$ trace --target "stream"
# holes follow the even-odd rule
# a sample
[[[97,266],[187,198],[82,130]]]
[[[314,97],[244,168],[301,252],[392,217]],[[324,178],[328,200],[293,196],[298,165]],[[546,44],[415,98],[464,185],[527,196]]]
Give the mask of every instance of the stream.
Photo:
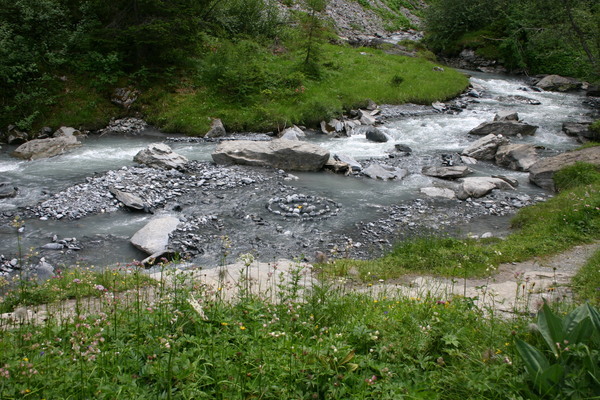
[[[440,165],[442,155],[459,153],[478,138],[468,135],[468,131],[482,123],[492,121],[498,111],[517,111],[522,121],[539,126],[535,136],[511,139],[511,143],[530,143],[545,147],[544,154],[550,155],[577,147],[578,143],[560,131],[563,122],[589,121],[593,112],[582,104],[584,95],[533,91],[519,78],[470,72],[472,84],[482,93],[480,98],[469,98],[466,107],[460,113],[439,113],[429,106],[381,106],[384,123],[380,128],[392,139],[385,143],[370,142],[362,134],[340,139],[318,134],[307,139],[336,153],[349,155],[365,165],[374,162],[388,163],[407,169],[410,175],[400,181],[377,181],[361,176],[345,176],[326,172],[289,174],[269,168],[214,166],[210,155],[217,143],[205,141],[189,142],[150,128],[136,135],[92,135],[82,140],[83,146],[61,156],[33,161],[23,161],[11,157],[14,146],[3,145],[0,151],[0,175],[19,189],[15,198],[0,199],[0,254],[9,259],[22,252],[45,258],[55,265],[76,263],[100,267],[144,259],[146,255],[129,244],[129,238],[152,218],[161,215],[175,215],[184,223],[173,239],[175,248],[196,263],[209,267],[218,265],[226,252],[230,262],[242,253],[252,252],[263,261],[297,257],[313,260],[317,251],[333,256],[340,255],[367,257],[380,254],[397,240],[421,234],[448,232],[461,235],[491,233],[495,236],[507,235],[509,218],[522,206],[546,199],[551,194],[529,183],[527,173],[507,170],[484,161],[471,166],[477,176],[504,175],[519,181],[519,186],[515,192],[494,191],[492,195],[473,201],[431,199],[420,193],[419,188],[438,185],[438,179],[425,176],[420,173],[423,166]],[[176,152],[196,162],[192,172],[195,180],[202,178],[203,185],[190,184],[189,178],[169,183],[169,197],[151,214],[109,209],[72,219],[65,217],[58,219],[35,216],[34,208],[42,202],[62,196],[65,190],[111,171],[135,171],[134,155],[151,143],[165,141]],[[270,199],[295,194],[312,196],[330,204],[336,210],[324,218],[305,221],[284,218],[269,211],[267,206]],[[76,239],[74,249],[52,250],[41,248],[55,237]],[[413,151],[410,155],[390,157],[396,144],[408,145]],[[24,231],[19,236],[9,222],[16,216],[24,217]],[[542,103],[533,106],[516,95]]]

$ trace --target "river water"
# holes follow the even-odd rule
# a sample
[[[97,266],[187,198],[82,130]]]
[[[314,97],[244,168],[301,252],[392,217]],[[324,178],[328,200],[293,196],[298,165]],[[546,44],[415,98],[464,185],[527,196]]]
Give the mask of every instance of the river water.
[[[457,114],[435,113],[430,107],[415,107],[413,115],[391,118],[380,128],[393,139],[386,143],[369,142],[362,134],[347,138],[333,138],[317,135],[308,139],[334,152],[346,154],[358,160],[381,158],[384,163],[397,143],[411,146],[413,154],[396,163],[409,170],[410,175],[400,182],[384,182],[324,173],[297,173],[298,180],[285,182],[289,189],[330,199],[340,205],[340,212],[334,217],[309,224],[276,219],[265,210],[265,203],[275,191],[249,187],[223,197],[222,201],[209,204],[189,204],[188,214],[210,214],[224,220],[225,228],[220,228],[222,233],[236,237],[232,230],[250,230],[242,234],[255,235],[259,242],[279,242],[281,246],[272,246],[269,257],[293,257],[308,247],[328,244],[326,238],[341,232],[351,232],[358,223],[377,221],[385,207],[411,202],[420,197],[419,188],[435,185],[435,179],[420,175],[422,166],[439,164],[441,153],[458,153],[478,138],[470,137],[466,132],[483,122],[490,121],[498,111],[517,111],[522,121],[539,126],[535,136],[511,140],[545,146],[548,153],[564,151],[578,146],[576,141],[560,132],[562,123],[589,120],[590,110],[582,106],[583,96],[578,94],[526,91],[527,85],[519,78],[472,73],[471,83],[481,91],[482,97],[473,100],[466,109]],[[0,175],[19,188],[18,196],[0,200],[0,213],[4,213],[5,220],[71,186],[108,171],[134,166],[133,156],[151,143],[163,141],[167,136],[151,128],[141,134],[133,136],[91,136],[83,140],[84,146],[64,155],[45,160],[23,161],[9,157],[14,147],[4,145],[0,152]],[[145,256],[128,243],[128,238],[151,219],[152,215],[120,211],[111,213],[91,215],[75,221],[28,219],[21,240],[22,247],[37,250],[54,236],[84,238],[82,250],[69,258],[98,266],[140,259]],[[519,192],[534,196],[544,194],[543,190],[529,184],[526,173],[505,170],[489,163],[481,162],[472,167],[477,175],[504,174],[520,181]],[[176,142],[169,144],[174,151],[192,160],[210,162],[215,144],[207,142],[195,143]],[[4,223],[0,228],[0,254],[14,255],[18,246],[15,229]],[[259,218],[274,229],[243,225],[234,221],[227,222],[236,210]],[[216,263],[217,246],[213,245],[214,251],[207,251],[197,259],[210,265]],[[541,105],[531,105],[515,99],[516,95],[539,101]],[[315,234],[319,239],[308,243],[301,238]],[[251,250],[250,245],[239,244],[246,250]],[[286,243],[286,235],[294,239]],[[393,113],[395,107],[385,107]],[[491,228],[494,222],[484,222]]]

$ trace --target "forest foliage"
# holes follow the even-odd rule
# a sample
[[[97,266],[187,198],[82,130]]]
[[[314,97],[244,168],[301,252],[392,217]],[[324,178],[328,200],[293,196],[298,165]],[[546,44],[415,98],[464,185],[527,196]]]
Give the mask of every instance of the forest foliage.
[[[451,56],[456,55],[464,48],[474,49],[480,55],[488,58],[501,60],[505,66],[514,71],[520,70],[530,74],[545,74],[552,73],[586,79],[594,81],[600,79],[600,3],[596,0],[475,0],[471,1],[431,0],[425,14],[425,22],[427,33],[427,43],[435,52]]]

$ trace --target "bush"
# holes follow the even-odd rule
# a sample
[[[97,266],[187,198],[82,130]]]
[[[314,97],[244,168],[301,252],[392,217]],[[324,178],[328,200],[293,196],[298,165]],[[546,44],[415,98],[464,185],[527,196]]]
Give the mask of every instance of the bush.
[[[594,183],[600,182],[600,170],[597,166],[587,163],[579,162],[573,165],[563,168],[554,175],[554,179],[555,185],[558,191],[568,190],[575,187],[588,185]]]

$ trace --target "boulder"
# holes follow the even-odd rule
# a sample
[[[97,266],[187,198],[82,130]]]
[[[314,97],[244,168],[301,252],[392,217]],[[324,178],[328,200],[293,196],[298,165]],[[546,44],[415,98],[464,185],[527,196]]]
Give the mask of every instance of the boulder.
[[[332,156],[331,155],[328,161],[324,166],[324,169],[332,171],[335,173],[347,174],[351,171],[350,165],[344,162],[337,160]]]
[[[495,121],[519,121],[519,117],[517,112],[513,111],[500,111],[495,115],[494,120]]]
[[[158,254],[162,254],[167,251],[169,240],[169,235],[175,231],[179,223],[179,218],[168,216],[154,219],[149,222],[141,229],[134,234],[130,241],[135,247],[151,255]]]
[[[371,111],[359,109],[360,122],[364,125],[373,125],[376,123],[376,119],[374,115],[372,114],[377,111]]]
[[[506,96],[498,96],[497,100],[504,103],[513,104],[536,105],[541,105],[540,101],[535,99],[520,95],[510,95]]]
[[[353,158],[347,155],[343,154],[334,154],[333,157],[336,161],[339,161],[348,164],[352,171],[354,171],[358,172],[362,170],[362,165]]]
[[[18,189],[11,184],[10,182],[3,181],[1,182],[0,183],[0,199],[4,198],[15,197],[17,193]]]
[[[372,126],[368,126],[365,130],[365,135],[368,140],[381,143],[386,142],[390,139],[388,137],[385,133],[378,129]]]
[[[577,90],[581,89],[583,83],[573,78],[564,77],[557,75],[548,75],[535,84],[535,86],[544,90],[551,91],[556,91],[563,92]]]
[[[76,129],[71,127],[67,127],[63,126],[54,132],[53,136],[54,138],[63,137],[69,137],[69,138],[77,136],[81,136],[83,134],[78,130]]]
[[[387,180],[396,179],[400,180],[407,176],[408,172],[407,170],[391,166],[379,164],[373,164],[368,167],[362,171],[363,174],[373,179]]]
[[[566,122],[562,124],[562,131],[568,136],[572,137],[576,137],[580,142],[584,142],[588,140],[599,140],[599,135],[592,131],[590,128],[591,123],[584,123]]]
[[[212,118],[211,126],[209,130],[205,135],[205,138],[213,138],[226,136],[226,131],[222,122],[219,118],[214,118],[213,120]]]
[[[145,149],[141,150],[134,156],[134,161],[151,167],[165,169],[179,169],[184,168],[189,159],[176,153],[167,145],[162,143],[155,143],[150,145]]]
[[[514,170],[521,171],[528,171],[530,167],[538,161],[538,158],[535,146],[530,144],[507,144],[499,147],[495,156],[496,165]]]
[[[481,124],[469,132],[469,134],[481,136],[492,134],[506,136],[529,135],[534,135],[538,127],[536,126],[520,122],[501,120],[503,121],[486,122]]]
[[[475,159],[475,158],[463,155],[460,156],[460,161],[465,164],[468,165],[473,165],[477,164],[477,159]]]
[[[500,135],[490,134],[476,141],[469,146],[463,150],[462,155],[467,157],[476,159],[481,160],[494,160],[497,149],[502,145],[508,144],[508,139]]]
[[[552,157],[545,158],[540,160],[530,167],[529,172],[529,180],[538,186],[548,190],[555,190],[553,178],[554,173],[564,167],[572,165],[578,162],[590,163],[600,167],[600,147],[592,147],[568,152]]]
[[[114,195],[116,199],[122,203],[127,207],[134,210],[149,211],[150,207],[147,202],[146,202],[138,196],[128,192],[117,189],[111,186],[109,188],[109,192]]]
[[[430,197],[434,197],[450,199],[454,199],[456,198],[456,194],[453,190],[445,188],[431,187],[420,188],[420,192]]]
[[[586,92],[586,96],[591,97],[600,97],[600,85],[590,85],[587,90]]]
[[[300,128],[295,125],[282,131],[280,137],[281,139],[290,140],[300,140],[300,138],[302,138],[306,137],[305,133]]]
[[[126,109],[127,109],[136,101],[140,94],[140,91],[132,88],[116,88],[113,92],[111,99],[112,102]]]
[[[18,147],[12,154],[13,156],[24,159],[32,160],[56,156],[64,153],[71,149],[81,146],[81,143],[73,136],[60,136],[62,137],[43,139],[36,139],[25,143]]]
[[[407,155],[412,153],[412,148],[409,147],[409,146],[402,144],[395,144],[394,147],[395,150],[399,152],[407,154]]]
[[[9,125],[6,136],[6,143],[13,145],[18,145],[26,143],[29,139],[29,135],[25,132],[19,130],[13,125]]]
[[[313,144],[302,142],[280,139],[271,141],[253,141],[245,140],[221,142],[212,154],[213,161],[218,164],[239,164],[259,166],[269,166],[280,169],[294,171],[319,171],[329,159],[329,151],[319,146]]]
[[[443,179],[455,179],[464,177],[474,172],[469,168],[465,166],[456,166],[440,167],[430,166],[422,168],[422,174]]]
[[[503,179],[488,177],[469,177],[467,178],[463,178],[457,194],[457,198],[464,200],[470,197],[475,198],[483,197],[495,189],[514,190],[515,188]]]

